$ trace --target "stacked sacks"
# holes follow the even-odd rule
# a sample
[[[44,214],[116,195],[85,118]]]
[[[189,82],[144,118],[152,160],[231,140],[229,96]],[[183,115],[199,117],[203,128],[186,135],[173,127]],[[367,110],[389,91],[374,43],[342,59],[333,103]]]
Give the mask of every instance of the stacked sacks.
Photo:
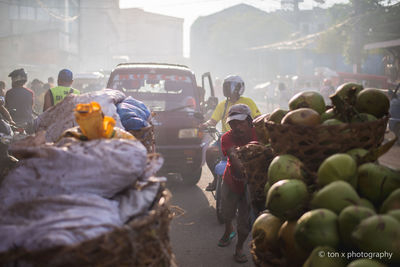
[[[129,96],[122,101],[122,102],[117,105],[117,111],[121,119],[122,124],[126,130],[138,130],[145,127],[149,126],[148,120],[150,116],[150,112],[146,106],[142,102],[135,99]]]
[[[252,251],[256,265],[271,264],[275,266],[347,266],[358,266],[363,259],[356,259],[367,257],[369,265],[377,261],[376,266],[392,265],[397,267],[400,263],[400,171],[391,169],[374,162],[379,154],[376,148],[383,139],[383,134],[366,146],[357,146],[364,141],[354,139],[354,130],[365,122],[376,121],[383,122],[388,110],[386,96],[376,89],[366,89],[354,84],[346,84],[338,88],[337,93],[331,97],[334,107],[327,110],[317,92],[303,92],[293,97],[289,105],[291,111],[277,110],[266,119],[266,126],[272,147],[276,153],[280,154],[273,159],[268,170],[268,181],[265,186],[266,202],[266,210],[263,216],[269,220],[258,220],[252,243]],[[284,139],[284,135],[294,128],[299,128],[299,135],[306,135],[311,131],[317,131],[322,135],[329,135],[331,130],[338,129],[338,124],[343,134],[335,138],[347,137],[347,146],[339,146],[334,139],[322,139],[326,142],[313,147],[315,137],[301,139],[305,153],[296,153],[299,147],[293,147],[290,138]],[[262,229],[277,228],[278,222],[281,226],[273,245],[268,243],[274,235],[267,230],[262,234]],[[357,138],[363,139],[375,134],[372,130]],[[290,125],[292,127],[281,127],[279,131],[270,132],[282,124]],[[328,149],[323,153],[318,153],[318,146]],[[373,99],[380,99],[380,104],[374,106]],[[318,158],[309,160],[316,153]],[[276,249],[276,239],[280,245]]]

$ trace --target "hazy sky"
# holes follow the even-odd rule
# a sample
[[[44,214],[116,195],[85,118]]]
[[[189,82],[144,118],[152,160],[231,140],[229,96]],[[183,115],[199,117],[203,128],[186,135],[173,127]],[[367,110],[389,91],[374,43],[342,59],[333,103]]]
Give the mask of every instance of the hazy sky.
[[[183,47],[185,56],[189,56],[189,38],[190,26],[198,16],[203,16],[211,14],[241,3],[245,3],[266,11],[273,11],[280,8],[280,0],[250,0],[246,1],[232,0],[161,0],[163,1],[155,0],[120,0],[120,8],[128,8],[135,7],[144,9],[146,11],[161,14],[177,17],[184,18],[184,43]],[[300,5],[300,9],[310,9],[314,6],[319,6],[311,0],[304,0]],[[327,4],[321,7],[329,6],[335,3],[347,3],[349,0],[327,0]]]

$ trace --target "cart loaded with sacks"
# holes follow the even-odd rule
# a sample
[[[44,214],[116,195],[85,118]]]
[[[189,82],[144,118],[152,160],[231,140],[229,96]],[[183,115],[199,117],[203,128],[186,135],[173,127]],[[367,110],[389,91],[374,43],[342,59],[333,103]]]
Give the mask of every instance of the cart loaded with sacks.
[[[299,93],[291,98],[288,111],[277,109],[273,113],[259,117],[254,122],[259,142],[258,144],[250,144],[237,150],[238,155],[241,159],[247,176],[253,208],[259,214],[252,227],[251,253],[256,266],[348,266],[367,266],[366,264],[381,264],[372,266],[399,266],[400,257],[400,171],[379,164],[379,157],[390,149],[396,140],[383,142],[389,116],[389,100],[379,89],[365,88],[357,84],[347,83],[338,87],[335,94],[330,96],[332,103],[327,107],[319,92],[307,91]]]
[[[117,110],[119,105],[126,97],[120,92],[108,89],[76,96],[71,95],[39,116],[36,122],[36,134],[11,145],[10,153],[19,159],[18,166],[10,171],[0,185],[0,209],[2,215],[0,221],[0,266],[176,266],[169,239],[169,228],[172,217],[169,204],[171,195],[165,188],[165,178],[155,176],[163,163],[162,156],[154,152],[154,140],[151,123],[145,123],[143,129],[138,129],[131,133],[121,123]]]

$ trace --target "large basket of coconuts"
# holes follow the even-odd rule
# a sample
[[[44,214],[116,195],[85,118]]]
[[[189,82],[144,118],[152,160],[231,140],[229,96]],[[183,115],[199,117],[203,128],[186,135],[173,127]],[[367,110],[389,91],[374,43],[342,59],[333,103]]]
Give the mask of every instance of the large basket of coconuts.
[[[343,153],[354,148],[372,149],[377,147],[383,142],[388,120],[389,100],[381,90],[372,88],[364,89],[358,84],[348,83],[339,87],[334,95],[331,95],[332,105],[327,107],[323,98],[319,93],[312,91],[305,91],[293,96],[289,103],[290,112],[279,109],[275,111],[258,124],[259,132],[264,131],[264,138],[271,146],[276,154],[289,154],[298,157],[311,171],[315,171],[323,160],[328,156],[337,153]]]
[[[360,85],[348,83],[338,87],[335,94],[330,96],[332,104],[327,110],[323,97],[316,92],[302,92],[294,96],[289,103],[290,111],[277,110],[254,121],[259,142],[266,147],[270,146],[275,157],[268,164],[266,173],[267,181],[264,187],[266,210],[257,217],[252,227],[251,253],[256,266],[400,266],[400,256],[400,171],[379,164],[376,159],[390,148],[396,140],[390,141],[382,145],[388,119],[389,100],[383,92],[377,89],[363,89]]]

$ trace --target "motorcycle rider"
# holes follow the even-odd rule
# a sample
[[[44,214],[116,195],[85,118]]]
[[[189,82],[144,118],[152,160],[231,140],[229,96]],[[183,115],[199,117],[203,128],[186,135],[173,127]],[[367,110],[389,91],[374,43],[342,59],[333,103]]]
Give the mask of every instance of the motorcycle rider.
[[[251,116],[254,118],[261,114],[257,106],[253,100],[247,97],[242,96],[244,92],[245,88],[244,82],[240,76],[236,75],[229,75],[224,79],[223,84],[223,94],[226,98],[218,104],[213,113],[210,119],[201,125],[200,128],[203,129],[212,126],[212,127],[216,126],[219,121],[221,121],[222,127],[222,132],[225,133],[231,129],[229,125],[226,121],[229,108],[236,104],[245,104],[250,108],[251,112]],[[206,187],[205,191],[214,191],[216,187],[216,176],[214,173],[214,169],[218,162],[218,158],[221,156],[220,147],[220,140],[218,140],[207,148],[206,155],[206,163],[214,177],[213,181]]]
[[[8,110],[12,118],[16,124],[20,124],[31,123],[33,118],[34,95],[33,91],[25,87],[24,86],[27,81],[27,74],[23,68],[12,71],[8,76],[11,78],[12,84],[12,88],[6,92],[5,99],[5,106]]]

